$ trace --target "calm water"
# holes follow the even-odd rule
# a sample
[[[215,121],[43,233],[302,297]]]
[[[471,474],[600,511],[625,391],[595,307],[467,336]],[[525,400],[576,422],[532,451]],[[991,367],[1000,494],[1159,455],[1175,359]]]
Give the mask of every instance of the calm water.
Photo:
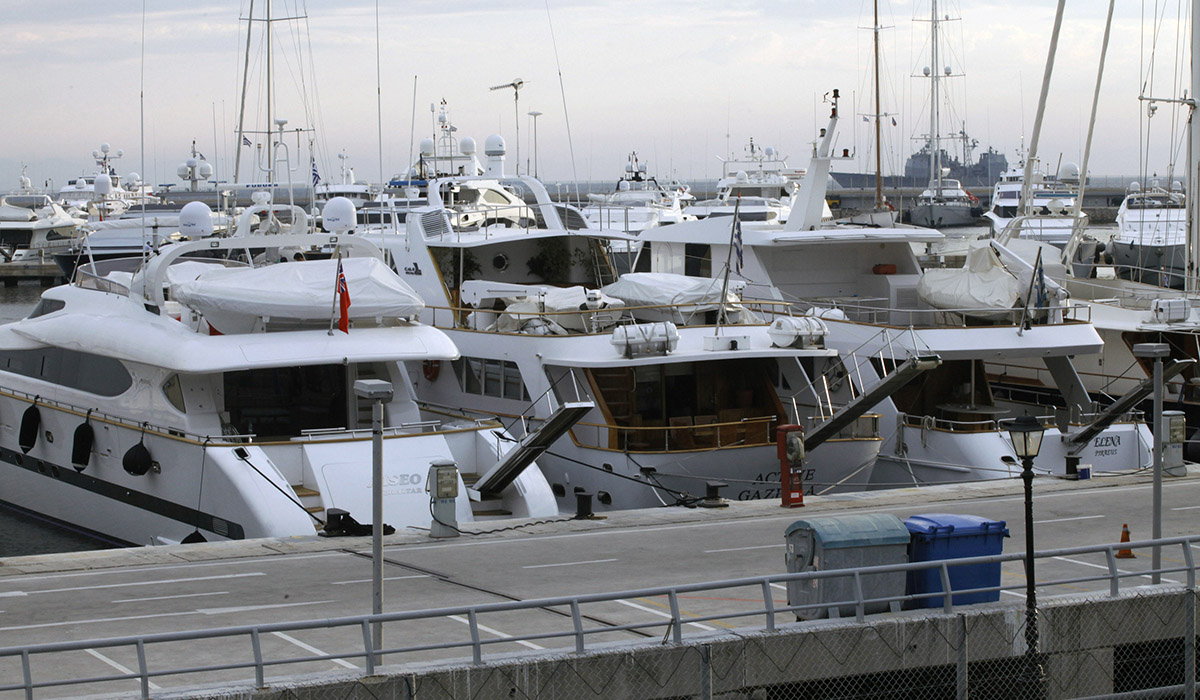
[[[0,557],[100,549],[111,546],[56,524],[43,521],[35,516],[0,506]],[[0,288],[0,324],[24,318],[35,306],[43,289],[39,284],[22,284],[14,288]],[[0,492],[0,502],[4,498]]]

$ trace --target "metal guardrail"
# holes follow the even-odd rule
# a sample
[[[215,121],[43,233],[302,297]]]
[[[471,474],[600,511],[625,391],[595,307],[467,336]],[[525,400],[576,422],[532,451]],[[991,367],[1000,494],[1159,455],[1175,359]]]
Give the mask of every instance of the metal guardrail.
[[[949,570],[953,567],[1025,560],[1024,553],[1006,554],[838,570],[769,575],[674,586],[664,586],[625,591],[358,616],[62,642],[0,648],[0,658],[20,657],[22,681],[0,684],[0,692],[20,690],[31,700],[38,689],[134,680],[140,681],[142,698],[149,700],[152,678],[177,675],[253,668],[256,687],[264,687],[267,668],[318,661],[364,659],[364,675],[373,675],[384,656],[436,650],[469,648],[474,665],[484,663],[484,646],[551,639],[571,639],[575,654],[588,651],[588,636],[666,627],[662,641],[684,642],[684,625],[721,620],[762,617],[765,632],[779,629],[781,615],[808,610],[854,606],[856,622],[865,622],[867,606],[880,603],[913,602],[940,596],[944,613],[953,614],[955,595],[1023,589],[1026,584],[958,589],[951,587]],[[1196,590],[1196,564],[1191,549],[1200,546],[1200,534],[1163,539],[1049,550],[1034,553],[1036,559],[1104,552],[1107,562],[1106,574],[1037,582],[1040,589],[1107,580],[1111,597],[1119,596],[1122,578],[1185,572],[1187,589]],[[97,677],[45,680],[35,680],[31,660],[35,656],[116,647],[135,647],[138,670]],[[361,646],[341,652],[271,660],[264,659],[261,638],[268,633],[353,627],[361,631]],[[252,658],[190,667],[152,669],[148,654],[153,645],[248,636]],[[441,619],[453,616],[466,617],[469,629],[469,640],[373,649],[372,625],[381,623]],[[487,640],[481,637],[480,615],[503,612],[545,610],[565,607],[570,628]],[[581,607],[588,604],[666,595],[670,607],[666,619],[585,628]],[[776,606],[771,588],[777,583],[853,577],[854,599],[798,605]],[[758,588],[762,594],[761,606],[727,613],[684,617],[680,611],[680,594],[748,587]],[[938,592],[870,598],[863,596],[862,577],[874,574],[928,570],[937,569],[942,586]],[[1117,550],[1181,546],[1184,565],[1144,571],[1122,572],[1117,566]]]

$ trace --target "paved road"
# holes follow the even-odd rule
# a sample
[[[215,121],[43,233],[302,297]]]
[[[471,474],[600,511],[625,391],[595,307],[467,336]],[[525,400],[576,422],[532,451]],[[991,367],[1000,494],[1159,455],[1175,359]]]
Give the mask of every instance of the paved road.
[[[667,509],[616,514],[604,520],[559,522],[506,532],[435,541],[415,532],[388,537],[385,552],[385,610],[397,611],[673,585],[783,572],[783,529],[795,519],[845,511],[894,513],[902,518],[922,512],[966,513],[1007,521],[1012,537],[1005,544],[1005,552],[1023,551],[1023,500],[1019,481],[809,499],[803,510],[785,510],[769,503],[736,503],[722,510]],[[0,646],[366,614],[371,606],[370,540],[309,538],[0,559]],[[1151,483],[1146,475],[1071,483],[1045,478],[1035,483],[1035,520],[1038,550],[1116,542],[1126,522],[1135,540],[1151,538]],[[358,629],[337,629],[269,635],[263,641],[267,658],[293,657],[362,645]],[[1164,491],[1164,536],[1200,533],[1200,475],[1168,479]],[[85,677],[138,667],[134,648],[92,650],[53,660],[53,671]],[[616,625],[667,618],[666,598],[639,598],[588,606],[584,611],[594,625]],[[561,610],[498,614],[481,621],[490,639],[566,627]],[[468,641],[466,618],[389,626],[384,637],[410,644]],[[694,617],[761,604],[761,592],[749,589],[682,598],[684,616]],[[1103,555],[1039,560],[1038,580],[1083,577],[1106,567]],[[178,646],[167,653],[201,662],[229,656],[232,647],[242,660],[249,657],[247,642],[223,640]],[[1021,602],[1024,576],[1021,563],[1004,565],[1001,583],[1015,587],[1001,598]],[[500,643],[496,652],[571,646],[569,639]],[[362,659],[314,662],[294,671],[329,671],[362,666]],[[1049,593],[1068,594],[1107,589],[1105,581],[1058,587]],[[1149,551],[1120,563],[1128,571],[1143,571],[1151,565]],[[406,661],[464,656],[467,652],[428,651],[406,657]],[[20,666],[11,660],[0,660],[0,679],[20,679]],[[730,627],[730,623],[712,621],[689,624],[690,632]],[[205,681],[249,677],[244,670],[206,676]],[[1163,553],[1165,562],[1183,564],[1177,549]],[[612,632],[607,640],[629,640],[634,632]],[[166,677],[155,683],[168,688],[182,681]],[[137,689],[132,680],[108,692]],[[38,676],[50,666],[35,659]],[[775,601],[785,605],[786,593],[780,588]],[[45,697],[69,695],[66,691],[50,691]]]

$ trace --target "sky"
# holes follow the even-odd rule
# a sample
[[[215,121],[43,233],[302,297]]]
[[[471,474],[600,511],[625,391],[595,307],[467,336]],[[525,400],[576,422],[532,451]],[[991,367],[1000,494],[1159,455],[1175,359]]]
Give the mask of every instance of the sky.
[[[299,179],[308,169],[310,132],[318,170],[326,180],[337,178],[338,152],[345,152],[359,179],[378,181],[406,170],[414,144],[433,131],[431,105],[445,100],[459,135],[482,141],[493,132],[506,137],[510,173],[520,150],[520,169],[535,164],[542,180],[616,180],[633,150],[655,175],[697,180],[720,177],[720,157],[741,152],[750,138],[787,156],[792,167],[804,167],[829,110],[822,97],[838,88],[842,112],[834,149],[849,149],[855,160],[834,163],[834,171],[873,168],[872,137],[862,115],[871,113],[871,2],[805,0],[510,0],[502,2],[475,0],[275,0],[273,16],[307,18],[273,25],[276,116],[288,118],[287,129],[313,125],[289,156]],[[91,153],[105,143],[123,151],[117,173],[141,172],[150,183],[177,183],[176,167],[188,157],[193,141],[224,179],[232,175],[250,1],[79,0],[0,1],[7,27],[0,48],[0,86],[7,107],[0,111],[0,192],[16,186],[23,163],[35,185],[61,186],[94,168]],[[1012,164],[1032,131],[1055,11],[1053,0],[943,0],[941,59],[955,76],[944,81],[943,134],[964,130],[981,145],[1004,153]],[[1137,97],[1143,83],[1151,97],[1179,97],[1189,80],[1186,36],[1178,32],[1177,2],[1154,18],[1154,2],[1119,2],[1100,99],[1090,171],[1094,175],[1162,173],[1185,156],[1182,109],[1163,102],[1151,120]],[[919,76],[929,63],[929,0],[880,0],[884,172],[897,172],[929,131],[929,81]],[[1049,167],[1082,160],[1107,2],[1072,0],[1068,3],[1039,150]],[[251,39],[245,120],[250,131],[265,124],[265,42],[259,21]],[[518,78],[524,80],[516,119],[512,89],[489,90]],[[254,179],[252,148],[244,148],[242,180]],[[536,150],[528,111],[538,110]],[[256,0],[254,16],[264,17],[265,0]]]

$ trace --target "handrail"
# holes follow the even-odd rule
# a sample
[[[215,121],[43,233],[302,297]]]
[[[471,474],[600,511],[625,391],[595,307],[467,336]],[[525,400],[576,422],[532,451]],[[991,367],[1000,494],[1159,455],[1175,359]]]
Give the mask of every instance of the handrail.
[[[19,657],[23,680],[0,684],[0,691],[24,690],[29,699],[37,689],[139,679],[142,698],[149,698],[150,678],[221,670],[254,669],[256,688],[264,685],[266,667],[339,659],[365,659],[365,675],[374,675],[377,657],[433,650],[470,649],[473,664],[484,664],[484,646],[548,639],[572,639],[575,654],[586,652],[588,636],[665,627],[676,644],[683,643],[685,625],[712,621],[764,617],[761,630],[778,631],[780,613],[854,606],[856,622],[865,622],[867,605],[942,598],[941,611],[947,615],[965,606],[954,604],[953,599],[962,594],[1024,589],[1026,583],[958,589],[947,586],[949,567],[1024,561],[1024,552],[846,569],[778,574],[611,592],[343,617],[36,644],[0,648],[0,658]],[[937,569],[944,588],[933,592],[865,598],[860,585],[852,586],[854,599],[779,606],[773,599],[772,585],[851,577],[858,581],[867,575],[928,570]],[[1197,566],[1190,548],[1200,545],[1200,534],[1168,538],[1038,551],[1035,560],[1102,552],[1108,561],[1103,574],[1036,582],[1041,589],[1107,580],[1109,597],[1119,597],[1121,579],[1147,577],[1157,571],[1121,571],[1116,565],[1115,550],[1181,546],[1184,564],[1160,568],[1158,574],[1186,572],[1186,588],[1195,591]],[[35,680],[31,659],[34,655],[134,646],[139,658],[138,670],[89,678]],[[180,668],[150,669],[148,652],[153,644],[249,636],[253,658]],[[294,658],[264,660],[259,639],[265,634],[332,628],[361,628],[354,649]],[[451,616],[467,617],[470,639],[373,650],[370,626],[379,623],[441,619]],[[481,638],[479,616],[493,613],[556,608],[569,607],[568,624],[562,629],[488,639]],[[651,621],[583,628],[580,605],[667,596],[670,612],[666,620],[656,617]],[[678,603],[680,594],[747,587],[757,588],[763,598],[748,609],[701,616],[683,616]],[[525,654],[532,656],[564,651],[548,649]]]

